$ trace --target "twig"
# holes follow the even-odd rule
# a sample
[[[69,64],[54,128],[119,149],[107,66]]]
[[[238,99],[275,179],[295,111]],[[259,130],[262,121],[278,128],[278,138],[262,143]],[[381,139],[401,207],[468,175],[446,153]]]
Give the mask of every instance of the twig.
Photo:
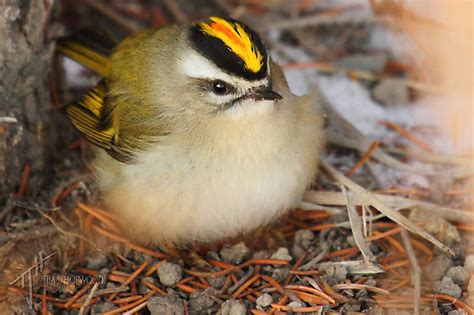
[[[344,185],[359,196],[365,203],[374,207],[380,212],[384,214],[392,220],[408,229],[409,230],[427,240],[449,255],[454,256],[454,252],[449,247],[445,245],[421,228],[416,225],[398,212],[392,209],[371,193],[367,191],[362,187],[340,173],[324,161],[321,161],[321,167],[332,177],[339,183]]]
[[[346,173],[346,176],[351,177],[364,163],[368,160],[375,149],[380,145],[380,141],[374,141],[369,148],[364,154],[360,160]]]
[[[365,262],[369,265],[372,262],[376,260],[375,257],[370,250],[365,239],[364,238],[362,230],[361,221],[360,217],[357,214],[353,200],[353,196],[351,192],[347,192],[345,186],[341,185],[342,192],[345,197],[347,202],[347,206],[348,214],[352,232],[355,242],[361,253]]]
[[[59,226],[54,220],[53,218],[42,211],[38,205],[37,207],[37,211],[40,212],[41,215],[50,221],[55,228],[60,232],[65,235],[72,236],[80,239],[86,242],[96,248],[97,248],[97,245],[96,245],[92,242],[83,236],[77,233],[71,232],[66,231]]]
[[[92,288],[90,292],[84,302],[79,311],[78,315],[82,315],[86,313],[85,312],[98,288],[100,283],[98,282],[96,282]]]
[[[416,200],[412,200],[407,198],[396,196],[392,196],[372,193],[372,195],[392,208],[404,209],[408,209],[413,207],[417,207],[424,210],[432,212],[436,215],[450,221],[463,222],[470,222],[474,220],[474,213],[467,211],[441,206],[428,202]],[[304,201],[317,205],[346,206],[346,200],[341,192],[321,191],[306,191],[304,195]],[[371,206],[369,205],[371,204],[356,194],[354,203],[357,205]]]
[[[269,24],[266,28],[270,28],[273,30],[284,30],[309,27],[315,27],[320,25],[333,24],[344,24],[349,23],[354,24],[369,23],[369,24],[382,22],[385,19],[374,16],[364,16],[342,15],[336,16],[315,14],[311,16],[305,17],[299,17],[292,19],[283,20],[278,22]]]
[[[421,271],[414,250],[410,241],[409,235],[406,229],[401,229],[401,235],[402,241],[411,264],[413,272],[412,279],[414,286],[413,296],[414,304],[414,315],[420,315],[420,309],[421,287],[421,278],[420,280]]]

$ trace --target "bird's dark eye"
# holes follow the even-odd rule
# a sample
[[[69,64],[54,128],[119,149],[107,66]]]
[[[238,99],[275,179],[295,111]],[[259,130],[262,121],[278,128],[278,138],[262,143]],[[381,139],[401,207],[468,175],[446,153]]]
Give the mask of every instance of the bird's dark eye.
[[[216,80],[212,82],[212,87],[215,94],[222,95],[226,94],[230,92],[230,88],[229,88],[228,84],[220,80]]]

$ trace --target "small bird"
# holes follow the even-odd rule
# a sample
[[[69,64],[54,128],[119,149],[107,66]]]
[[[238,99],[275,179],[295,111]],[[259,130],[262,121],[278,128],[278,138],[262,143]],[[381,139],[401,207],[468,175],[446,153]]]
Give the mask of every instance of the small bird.
[[[88,30],[58,42],[58,51],[97,72],[103,79],[81,99],[67,106],[66,111],[71,122],[84,137],[99,148],[91,165],[106,207],[118,215],[124,230],[132,239],[145,244],[172,244],[178,246],[193,243],[207,243],[250,232],[274,220],[299,203],[305,190],[315,178],[324,138],[322,129],[323,119],[315,97],[297,97],[291,93],[280,67],[273,62],[260,36],[244,23],[229,18],[212,17],[198,22],[143,30],[129,36],[117,44],[102,32]]]

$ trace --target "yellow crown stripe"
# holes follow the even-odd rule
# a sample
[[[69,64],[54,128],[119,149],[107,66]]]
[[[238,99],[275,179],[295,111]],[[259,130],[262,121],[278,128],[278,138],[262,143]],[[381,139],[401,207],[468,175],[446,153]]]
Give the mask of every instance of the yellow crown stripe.
[[[231,51],[241,58],[244,63],[246,68],[256,74],[261,68],[263,64],[262,61],[263,58],[261,53],[255,47],[249,35],[239,23],[232,23],[224,19],[216,17],[210,17],[211,23],[204,22],[198,23],[203,32],[221,40]]]

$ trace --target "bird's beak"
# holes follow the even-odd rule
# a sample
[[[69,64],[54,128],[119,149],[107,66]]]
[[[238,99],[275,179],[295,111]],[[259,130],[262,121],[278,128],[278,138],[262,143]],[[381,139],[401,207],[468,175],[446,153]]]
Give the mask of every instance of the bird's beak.
[[[257,101],[265,100],[276,101],[281,100],[282,98],[282,96],[278,93],[269,89],[264,89],[262,90],[256,90],[253,94],[252,92],[252,97]]]

